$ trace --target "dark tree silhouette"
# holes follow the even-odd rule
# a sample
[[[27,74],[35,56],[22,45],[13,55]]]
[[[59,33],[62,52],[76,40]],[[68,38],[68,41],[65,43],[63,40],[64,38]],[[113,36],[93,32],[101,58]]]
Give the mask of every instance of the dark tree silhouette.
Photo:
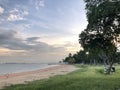
[[[84,0],[86,4],[86,9],[87,13],[86,13],[88,21],[88,23],[87,28],[78,36],[80,37],[79,41],[81,45],[84,49],[87,53],[87,51],[89,52],[91,56],[96,56],[101,58],[102,59],[103,59],[105,66],[109,66],[106,69],[106,73],[109,74],[110,74],[111,70],[113,64],[116,59],[116,55],[119,41],[120,33],[120,1],[118,0]]]

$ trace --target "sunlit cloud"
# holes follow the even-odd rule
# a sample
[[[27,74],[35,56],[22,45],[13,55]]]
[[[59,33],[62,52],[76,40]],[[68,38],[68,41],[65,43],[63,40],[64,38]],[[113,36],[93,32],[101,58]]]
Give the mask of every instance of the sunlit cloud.
[[[22,50],[13,50],[6,48],[0,48],[0,56],[9,56],[7,55],[12,56],[16,56],[14,55],[18,54],[21,55],[19,54],[23,55],[20,53],[26,53],[28,51]]]

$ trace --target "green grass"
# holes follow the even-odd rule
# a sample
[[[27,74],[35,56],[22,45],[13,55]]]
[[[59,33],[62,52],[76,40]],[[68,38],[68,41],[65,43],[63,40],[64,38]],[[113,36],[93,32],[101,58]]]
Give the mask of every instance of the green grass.
[[[7,87],[6,86],[4,90],[120,90],[120,66],[116,66],[116,72],[111,74],[112,75],[105,75],[103,70],[103,66],[96,66],[80,65],[75,65],[81,69],[78,70],[73,72],[66,75],[60,75],[53,77],[49,78],[51,79],[46,79],[38,81],[35,81],[28,84],[22,85],[16,85]]]

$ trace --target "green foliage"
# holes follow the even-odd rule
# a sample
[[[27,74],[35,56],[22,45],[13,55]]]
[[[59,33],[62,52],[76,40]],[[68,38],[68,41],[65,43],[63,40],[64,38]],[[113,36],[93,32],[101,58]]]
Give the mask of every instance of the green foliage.
[[[68,63],[73,64],[75,63],[75,60],[72,56],[70,59],[69,57]]]
[[[67,62],[71,64],[76,63],[81,63],[86,64],[90,62],[89,59],[89,57],[84,50],[82,50],[78,52],[77,53],[72,55],[73,54],[69,54],[64,60],[63,58],[63,62]]]
[[[73,57],[71,53],[69,53],[69,54],[64,60],[63,58],[63,62],[67,62],[71,64],[75,63],[75,59]]]
[[[85,63],[86,60],[87,62],[87,57],[86,52],[81,50],[82,51],[77,52],[77,54],[74,54],[73,56],[75,59],[77,64],[78,63]]]
[[[7,87],[4,89],[2,90],[119,90],[120,88],[120,66],[116,66],[117,70],[117,72],[110,75],[109,76],[104,74],[103,71],[103,67],[101,66],[96,66],[82,65],[82,66],[78,64],[76,66],[80,69],[69,74],[65,75],[60,75],[53,77],[52,77],[48,79],[37,81],[32,82],[28,84],[22,85],[18,85]]]

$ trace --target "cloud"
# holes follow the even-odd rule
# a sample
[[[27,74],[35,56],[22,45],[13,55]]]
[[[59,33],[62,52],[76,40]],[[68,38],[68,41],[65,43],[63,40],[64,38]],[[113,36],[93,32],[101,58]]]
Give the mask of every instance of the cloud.
[[[4,13],[4,7],[3,9],[0,5],[0,15]]]
[[[24,18],[22,16],[18,15],[10,14],[8,17],[8,21],[13,21],[20,20],[24,20]]]
[[[33,42],[31,43],[36,42],[38,42],[36,41],[40,39],[40,37],[30,37],[25,40],[28,42]]]
[[[45,4],[44,0],[35,0],[35,5],[36,9],[40,9],[40,8],[45,6]]]
[[[53,52],[54,53],[61,52],[65,50],[63,47],[57,47],[50,45],[49,45],[46,43],[38,41],[37,40],[41,38],[37,37],[33,37],[25,38],[24,39],[19,37],[19,33],[15,31],[11,30],[7,31],[1,30],[0,35],[0,47],[2,48],[6,48],[12,50],[21,50],[28,51],[30,53],[49,53]]]
[[[10,13],[14,13],[19,12],[19,10],[15,8],[14,9],[10,11]]]
[[[10,11],[10,13],[8,17],[8,21],[12,21],[25,20],[25,16],[26,16],[30,13],[28,11],[22,10],[15,8],[14,9]]]
[[[21,12],[24,14],[22,15],[28,15],[30,13],[26,11]]]
[[[9,30],[11,31],[7,31],[1,30],[0,35],[0,39],[1,43],[0,41],[0,47],[2,47],[14,50],[22,50],[23,47],[25,47],[25,45],[22,39],[21,39],[17,37],[18,33],[18,32],[11,30],[13,31]]]

